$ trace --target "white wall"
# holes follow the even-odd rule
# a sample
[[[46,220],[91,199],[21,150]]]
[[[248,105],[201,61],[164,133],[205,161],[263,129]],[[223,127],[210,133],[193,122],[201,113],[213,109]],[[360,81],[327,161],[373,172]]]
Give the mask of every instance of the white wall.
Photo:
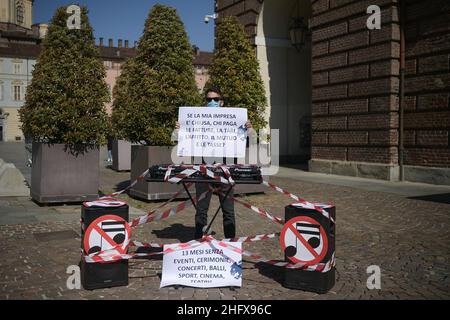
[[[20,128],[21,125],[18,112],[25,102],[26,87],[30,84],[32,76],[32,71],[36,62],[34,59],[20,59],[5,57],[0,57],[0,84],[3,90],[3,95],[0,100],[0,107],[4,112],[10,114],[7,118],[3,120],[3,137],[4,141],[16,141],[17,136],[24,137]],[[16,84],[20,85],[22,90],[21,99],[20,101],[15,101],[13,95],[13,86]],[[20,74],[14,74],[14,64],[19,63],[21,67],[20,70]]]
[[[311,111],[311,47],[309,43],[299,52],[292,47],[289,37],[289,23],[292,16],[297,15],[297,1],[289,0],[265,0],[259,18],[256,42],[257,46],[257,55],[260,62],[261,74],[265,85],[269,108],[266,113],[266,118],[269,122],[272,129],[280,129],[280,156],[308,156],[309,148],[300,147],[300,122],[302,118],[310,115]],[[309,1],[303,1],[300,10],[300,15],[307,18],[311,15],[311,10]]]
[[[0,22],[16,24],[16,4],[18,0],[1,0],[0,3]],[[24,22],[21,26],[28,29],[31,29],[33,13],[33,6],[31,0],[19,0],[23,4],[24,12]]]

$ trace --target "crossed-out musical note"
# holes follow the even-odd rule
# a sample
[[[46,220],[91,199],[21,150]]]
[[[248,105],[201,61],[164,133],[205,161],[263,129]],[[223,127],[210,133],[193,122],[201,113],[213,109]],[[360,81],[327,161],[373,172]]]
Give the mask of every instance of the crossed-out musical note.
[[[321,240],[320,229],[320,225],[316,224],[305,223],[297,222],[295,228],[299,233],[308,243],[313,249],[319,247]],[[298,246],[298,240],[299,240],[297,236],[295,236],[295,246],[290,245],[286,247],[285,252],[286,256],[291,257],[295,256],[297,254]]]
[[[126,232],[125,227],[123,221],[105,221],[101,223],[101,228],[116,244],[122,244],[125,240],[126,236]],[[113,246],[109,241],[105,241],[100,234],[99,245],[95,245],[90,248],[88,252],[89,254],[109,249]]]

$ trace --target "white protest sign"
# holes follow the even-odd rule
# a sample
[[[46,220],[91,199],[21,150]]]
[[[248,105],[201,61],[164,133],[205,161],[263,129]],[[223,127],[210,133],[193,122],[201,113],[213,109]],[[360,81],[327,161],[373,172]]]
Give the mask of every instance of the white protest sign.
[[[179,107],[179,119],[180,127],[178,135],[178,144],[177,155],[181,157],[214,157],[241,158],[245,157],[247,132],[245,125],[247,121],[247,109],[241,108],[233,108],[221,107],[217,108],[209,107]]]
[[[230,286],[241,287],[242,283],[242,255],[229,249],[218,246],[216,241],[213,240],[210,245],[206,242],[203,244],[191,249],[178,250],[170,253],[165,253],[163,257],[163,265],[161,282],[160,287],[175,285],[206,288]],[[171,245],[164,245],[164,251],[168,249],[177,246],[175,243]],[[241,249],[241,243],[232,243],[234,247]]]

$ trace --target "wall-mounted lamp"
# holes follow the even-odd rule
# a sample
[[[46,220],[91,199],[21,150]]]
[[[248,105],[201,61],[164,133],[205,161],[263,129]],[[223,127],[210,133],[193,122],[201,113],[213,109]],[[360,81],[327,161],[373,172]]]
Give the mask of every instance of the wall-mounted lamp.
[[[298,50],[299,52],[304,45],[306,41],[306,35],[308,31],[308,27],[304,22],[304,21],[303,17],[294,17],[296,18],[292,18],[291,23],[289,27],[290,37],[292,45]]]

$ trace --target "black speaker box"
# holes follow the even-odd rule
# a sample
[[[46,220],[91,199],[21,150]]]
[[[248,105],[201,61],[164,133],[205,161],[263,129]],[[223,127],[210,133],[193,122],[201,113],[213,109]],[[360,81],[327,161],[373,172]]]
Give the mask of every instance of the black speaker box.
[[[333,267],[327,272],[311,271],[305,270],[284,268],[284,275],[283,286],[287,288],[314,292],[319,293],[326,293],[335,285],[335,268]],[[316,210],[297,206],[290,205],[285,207],[285,219],[286,223],[291,219],[300,216],[305,216],[316,220],[323,228],[328,240],[328,248],[324,258],[318,263],[325,263],[329,261],[335,251],[335,233],[336,231],[335,224],[329,219]],[[329,205],[325,205],[315,204],[323,207],[336,222],[336,207]],[[294,263],[288,258],[285,254],[285,260],[289,262]]]
[[[81,282],[85,289],[89,290],[119,286],[124,286],[128,285],[128,260],[123,260],[105,263],[87,263],[82,258],[80,262]],[[83,203],[81,211],[81,231],[82,237],[81,246],[84,252],[84,236],[85,232],[91,223],[98,218],[105,215],[114,215],[122,218],[128,222],[129,218],[129,208],[127,204],[116,207],[87,206]]]

